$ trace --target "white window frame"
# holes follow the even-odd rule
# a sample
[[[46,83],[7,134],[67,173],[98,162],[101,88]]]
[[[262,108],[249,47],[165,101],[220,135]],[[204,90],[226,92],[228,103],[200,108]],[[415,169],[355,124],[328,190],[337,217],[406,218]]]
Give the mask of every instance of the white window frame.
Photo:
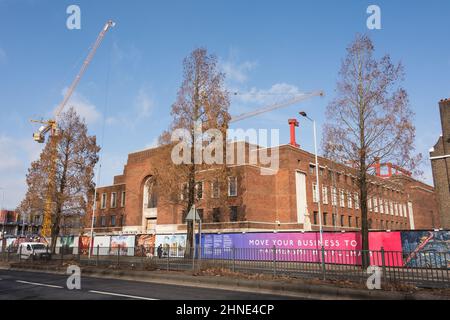
[[[380,213],[383,214],[384,214],[384,208],[383,199],[381,198],[379,199]]]
[[[117,206],[117,192],[112,192],[111,195],[110,204],[110,208],[116,208]]]
[[[125,201],[126,191],[122,191],[121,196],[121,206],[122,208],[125,207]]]
[[[347,206],[348,208],[352,208],[353,206],[351,192],[348,192],[347,195]]]
[[[231,197],[235,197],[239,194],[238,193],[237,177],[235,176],[231,177],[228,177],[228,196]],[[235,183],[235,194],[231,194],[231,180],[233,179]]]
[[[337,189],[336,187],[332,187],[332,204],[333,206],[337,206]]]
[[[359,194],[355,192],[354,195],[355,209],[358,209],[356,210],[360,209],[359,202]]]
[[[202,181],[197,181],[195,185],[195,195],[196,199],[200,200],[203,199],[204,199],[204,182]],[[200,184],[201,186],[201,197],[198,197],[198,188]]]
[[[379,212],[378,207],[378,199],[379,198],[375,197],[373,199],[373,209],[375,213],[378,213]]]
[[[342,189],[340,189],[339,192],[339,199],[340,207],[343,208],[345,207],[345,191]]]
[[[367,202],[367,204],[369,211],[372,211],[372,198],[370,197],[368,197]]]
[[[102,193],[101,197],[100,206],[101,209],[106,209],[107,195],[107,193]]]
[[[322,186],[322,198],[323,204],[328,204],[328,187],[326,186]]]
[[[211,187],[211,198],[216,199],[218,199],[220,196],[220,186],[218,181],[212,181],[210,185]],[[217,184],[217,197],[215,194],[215,190],[214,185]]]
[[[317,187],[316,183],[312,183],[312,189],[313,197],[313,201],[314,203],[318,203],[317,191]]]

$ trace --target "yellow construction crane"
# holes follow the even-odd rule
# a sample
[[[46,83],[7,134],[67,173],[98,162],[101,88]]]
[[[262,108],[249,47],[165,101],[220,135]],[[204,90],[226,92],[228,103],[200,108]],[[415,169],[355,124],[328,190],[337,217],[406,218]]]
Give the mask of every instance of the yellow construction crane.
[[[101,43],[107,31],[116,25],[111,19],[103,27],[84,62],[80,70],[65,94],[63,100],[56,109],[54,118],[46,121],[38,120],[30,120],[33,122],[41,123],[42,125],[37,132],[33,134],[33,139],[39,143],[44,143],[46,134],[49,133],[50,153],[51,164],[48,169],[46,197],[44,211],[44,216],[41,234],[42,236],[47,237],[51,236],[52,213],[54,209],[53,206],[53,198],[55,194],[56,186],[57,156],[57,149],[59,134],[59,132],[57,120],[76,88],[80,80],[83,75]]]

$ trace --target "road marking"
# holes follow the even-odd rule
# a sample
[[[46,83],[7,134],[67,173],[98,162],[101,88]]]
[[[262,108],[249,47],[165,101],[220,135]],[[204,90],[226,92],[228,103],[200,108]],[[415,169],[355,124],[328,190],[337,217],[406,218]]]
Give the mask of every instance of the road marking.
[[[101,291],[89,290],[89,292],[98,294],[107,295],[123,297],[131,298],[135,299],[146,300],[158,300],[158,299],[143,297],[130,295],[114,293],[106,292]]]
[[[39,286],[41,286],[55,288],[62,288],[60,289],[64,288],[61,286],[45,284],[32,282],[24,281],[20,280],[16,280],[16,282],[25,284],[29,284]]]

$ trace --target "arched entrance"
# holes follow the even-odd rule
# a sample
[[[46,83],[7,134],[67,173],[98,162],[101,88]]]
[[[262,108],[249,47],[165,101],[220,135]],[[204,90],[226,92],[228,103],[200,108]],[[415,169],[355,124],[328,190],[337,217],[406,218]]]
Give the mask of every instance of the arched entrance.
[[[142,222],[142,227],[145,233],[149,233],[153,234],[156,233],[157,215],[158,197],[156,185],[156,180],[154,176],[146,177],[143,187],[143,199],[142,208],[143,212],[142,217],[143,217]]]

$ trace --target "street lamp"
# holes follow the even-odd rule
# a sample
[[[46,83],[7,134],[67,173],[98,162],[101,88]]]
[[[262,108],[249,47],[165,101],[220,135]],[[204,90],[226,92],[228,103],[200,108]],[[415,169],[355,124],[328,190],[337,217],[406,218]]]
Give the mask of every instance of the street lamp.
[[[316,198],[318,202],[319,227],[320,229],[320,240],[321,246],[323,249],[323,229],[322,222],[321,201],[320,193],[319,178],[319,167],[317,149],[316,129],[316,125],[314,120],[312,120],[304,111],[300,111],[299,114],[309,120],[313,123],[314,145],[315,152],[315,156],[316,178]]]

